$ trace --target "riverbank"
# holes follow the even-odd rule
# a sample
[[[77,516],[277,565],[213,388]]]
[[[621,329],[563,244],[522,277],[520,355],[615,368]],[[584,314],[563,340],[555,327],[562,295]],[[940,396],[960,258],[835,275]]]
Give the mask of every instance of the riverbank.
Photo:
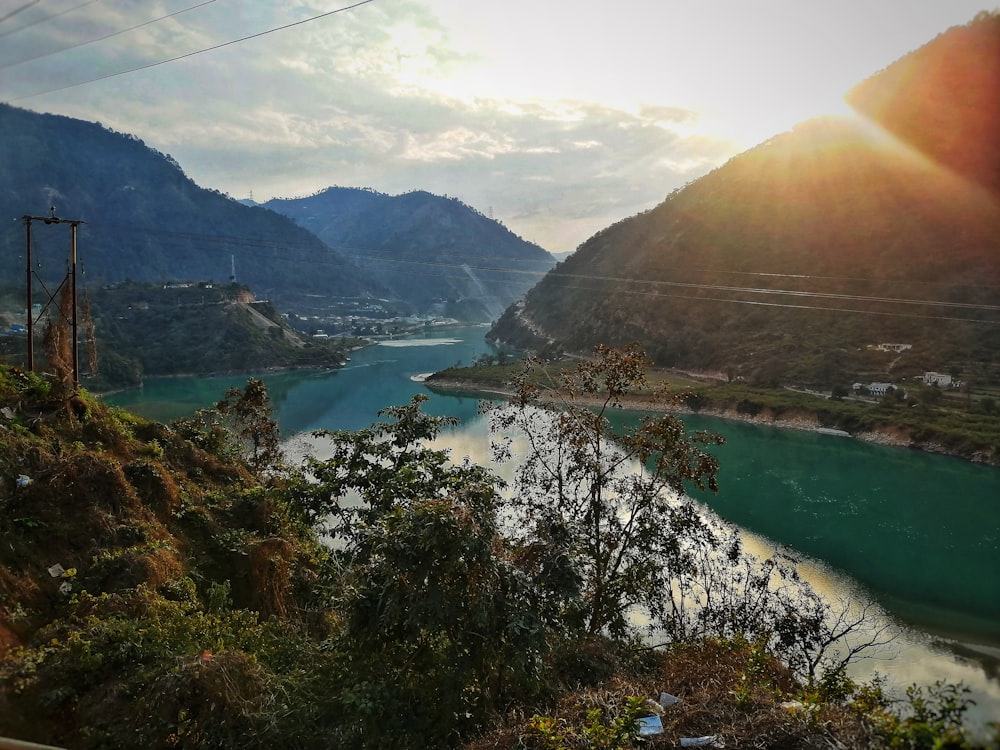
[[[748,393],[718,394],[719,386],[701,386],[676,400],[657,398],[650,394],[629,394],[623,401],[624,408],[635,411],[687,413],[753,424],[839,435],[874,444],[905,448],[949,456],[1000,468],[1000,449],[997,442],[982,440],[967,441],[960,435],[946,435],[934,423],[900,424],[878,418],[864,420],[845,410],[838,411],[831,403],[816,396],[809,397],[823,405],[812,408],[802,404],[788,405],[782,402],[783,392],[770,393],[763,389],[754,389],[752,399]],[[507,381],[464,378],[457,374],[460,369],[432,375],[425,380],[425,387],[442,392],[509,398],[514,392]],[[801,400],[806,394],[798,394]]]

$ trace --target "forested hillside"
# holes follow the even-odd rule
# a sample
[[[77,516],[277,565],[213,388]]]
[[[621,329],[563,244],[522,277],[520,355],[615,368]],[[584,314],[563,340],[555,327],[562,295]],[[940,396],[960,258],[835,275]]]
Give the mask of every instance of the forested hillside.
[[[1000,242],[1000,206],[994,180],[997,128],[982,124],[997,113],[996,61],[981,65],[983,48],[1000,40],[1000,20],[985,15],[966,28],[952,30],[909,57],[905,65],[920,67],[919,84],[893,67],[864,84],[854,98],[893,131],[926,146],[921,150],[897,139],[872,121],[826,118],[809,121],[745,153],[669,197],[655,209],[619,223],[595,235],[528,294],[523,304],[509,308],[489,336],[523,349],[555,345],[586,352],[596,343],[619,344],[638,339],[661,365],[706,370],[763,383],[792,382],[832,386],[859,380],[895,380],[929,370],[954,371],[978,382],[995,382],[1000,351]],[[889,342],[911,345],[904,353],[873,350],[871,346]],[[952,54],[970,35],[980,41],[960,57]],[[952,112],[953,101],[958,115],[925,118],[923,111]],[[934,76],[947,59],[949,73]]]
[[[420,190],[395,196],[353,188],[332,187],[308,198],[270,200],[264,206],[290,217],[354,263],[370,271],[398,297],[419,310],[437,308],[442,314],[466,320],[494,321],[507,305],[521,297],[555,262],[541,247],[523,240],[497,222],[453,198],[439,197]]]
[[[418,191],[395,197],[353,188],[332,188],[309,198],[270,201],[266,207],[246,204],[192,182],[173,158],[147,146],[135,135],[112,131],[99,124],[0,105],[0,215],[12,219],[0,234],[0,283],[21,283],[24,271],[25,230],[16,219],[30,215],[81,220],[78,242],[81,270],[91,284],[129,281],[228,281],[233,277],[252,288],[256,297],[315,312],[344,308],[344,303],[377,297],[388,314],[437,314],[477,322],[493,320],[552,267],[554,260],[545,250],[520,238],[495,221],[459,201]],[[38,224],[32,240],[52,279],[63,273],[68,245],[68,228]]]
[[[229,281],[235,264],[238,281],[252,287],[259,298],[280,298],[293,290],[340,296],[365,295],[377,290],[377,284],[315,237],[286,218],[264,209],[245,206],[218,192],[198,187],[171,157],[151,149],[134,135],[111,131],[96,123],[0,105],[0,215],[8,219],[0,238],[0,281],[20,283],[23,279],[25,231],[15,220],[25,215],[48,216],[52,206],[61,218],[82,220],[79,239],[80,268],[90,283],[114,283],[122,281]],[[38,225],[32,237],[40,250],[68,248],[66,227]],[[65,251],[53,263],[55,273],[63,273]]]
[[[878,123],[901,140],[954,171],[981,184],[995,194],[1000,194],[1000,93],[1000,14],[983,12],[969,25],[951,29],[923,48],[902,58],[885,70],[861,83],[848,93],[848,102],[857,110]]]
[[[270,301],[256,301],[246,287],[238,285],[188,284],[167,286],[132,282],[93,290],[88,296],[94,324],[96,375],[84,380],[90,390],[137,384],[145,375],[171,375],[196,373],[259,372],[267,369],[305,367],[340,367],[345,359],[344,349],[352,340],[306,338],[292,329]],[[84,373],[91,372],[89,357],[84,354]]]

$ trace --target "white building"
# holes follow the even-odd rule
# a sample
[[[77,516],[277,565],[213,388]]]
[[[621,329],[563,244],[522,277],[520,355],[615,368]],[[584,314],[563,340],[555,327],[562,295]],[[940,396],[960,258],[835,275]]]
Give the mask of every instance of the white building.
[[[873,382],[866,384],[857,382],[853,384],[853,390],[858,391],[865,389],[873,396],[883,396],[891,389],[895,390],[895,386],[891,383]]]
[[[945,373],[933,372],[925,372],[923,376],[923,383],[927,386],[951,387],[953,383],[953,379],[951,375]]]

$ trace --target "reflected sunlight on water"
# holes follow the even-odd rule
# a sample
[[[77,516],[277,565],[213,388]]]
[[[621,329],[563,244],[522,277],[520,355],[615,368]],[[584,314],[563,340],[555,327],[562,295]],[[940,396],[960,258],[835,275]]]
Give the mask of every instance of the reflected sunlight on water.
[[[825,564],[776,545],[758,535],[740,529],[740,535],[746,550],[759,558],[766,558],[777,550],[794,556],[800,574],[818,593],[831,603],[850,601],[855,611],[867,605],[874,630],[884,625],[894,638],[890,644],[878,648],[852,664],[848,671],[852,678],[866,682],[879,674],[887,679],[886,689],[895,697],[904,698],[906,688],[913,684],[932,685],[939,680],[962,684],[969,688],[976,703],[967,714],[971,727],[985,728],[989,722],[1000,720],[1000,649],[978,646],[973,647],[945,639],[940,639],[901,623],[875,602],[871,594],[850,578]],[[514,463],[499,465],[493,462],[490,448],[488,419],[480,415],[442,433],[429,447],[449,450],[454,461],[468,460],[480,465],[489,466],[509,484],[513,478]],[[313,450],[322,458],[323,444],[310,437],[299,436],[294,440],[295,451]],[[524,443],[515,442],[514,451],[526,449]]]
[[[803,576],[830,600],[880,601],[880,614],[899,633],[895,644],[878,658],[857,662],[851,673],[862,680],[881,672],[901,691],[911,684],[931,685],[942,679],[966,684],[977,702],[971,714],[979,724],[1000,719],[1000,616],[975,617],[987,607],[999,607],[1000,544],[996,530],[1000,524],[1000,471],[912,451],[863,444],[845,438],[689,417],[688,427],[723,432],[728,444],[719,448],[721,492],[697,499],[744,530],[746,548],[766,555],[774,540],[794,548]],[[352,354],[352,364],[340,371],[285,373],[265,376],[291,461],[311,452],[321,459],[330,456],[324,442],[309,436],[316,429],[359,429],[374,422],[381,407],[406,403],[414,393],[427,393],[418,376],[473,359],[489,351],[481,328],[441,331],[442,338],[386,342]],[[461,425],[444,431],[432,447],[449,449],[454,459],[492,466],[501,478],[511,481],[513,467],[492,465],[487,420],[478,413],[476,397],[435,395],[424,405],[426,413],[460,417]],[[144,392],[119,395],[121,405],[172,404],[172,418],[216,402],[228,386],[245,383],[243,379],[180,378],[148,383]],[[884,612],[888,607],[903,614],[921,629],[908,628]],[[974,644],[964,633],[993,633],[986,646]],[[932,631],[959,636],[957,641],[930,635]]]

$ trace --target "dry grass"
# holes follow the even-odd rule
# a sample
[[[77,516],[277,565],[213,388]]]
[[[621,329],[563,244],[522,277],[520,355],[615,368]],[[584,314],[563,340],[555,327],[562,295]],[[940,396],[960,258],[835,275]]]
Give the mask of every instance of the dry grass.
[[[579,729],[586,723],[588,711],[600,707],[605,723],[621,715],[630,696],[656,700],[663,691],[682,699],[662,711],[663,734],[645,738],[644,747],[678,747],[682,738],[714,735],[727,748],[765,748],[835,750],[842,748],[874,748],[880,746],[872,726],[848,706],[826,704],[808,707],[793,702],[797,692],[797,685],[783,665],[745,645],[741,646],[711,641],[682,646],[650,656],[660,663],[649,676],[634,677],[619,673],[599,687],[570,692],[543,713],[559,721],[560,726]],[[545,744],[529,727],[530,717],[522,714],[508,717],[495,731],[465,746],[467,750],[546,748]],[[569,731],[564,744],[568,750],[590,746],[582,739],[575,739]]]

